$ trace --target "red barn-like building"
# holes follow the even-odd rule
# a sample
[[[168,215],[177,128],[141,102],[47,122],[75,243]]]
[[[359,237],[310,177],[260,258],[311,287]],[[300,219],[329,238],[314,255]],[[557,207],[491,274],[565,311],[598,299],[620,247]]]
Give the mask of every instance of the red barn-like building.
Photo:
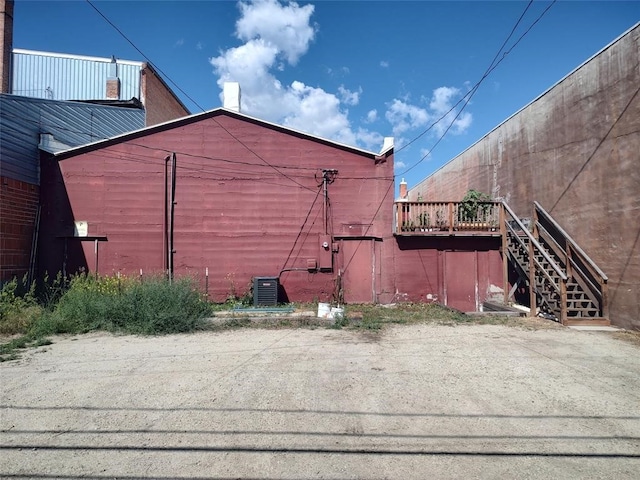
[[[42,217],[40,239],[40,271],[72,273],[81,267],[107,276],[118,272],[126,276],[166,272],[173,263],[175,275],[194,275],[204,287],[204,272],[209,271],[208,291],[212,299],[218,301],[247,292],[253,277],[281,277],[281,300],[322,300],[341,295],[349,302],[372,302],[393,291],[393,209],[393,146],[380,153],[367,152],[269,123],[228,109],[220,108],[66,151],[42,160]]]

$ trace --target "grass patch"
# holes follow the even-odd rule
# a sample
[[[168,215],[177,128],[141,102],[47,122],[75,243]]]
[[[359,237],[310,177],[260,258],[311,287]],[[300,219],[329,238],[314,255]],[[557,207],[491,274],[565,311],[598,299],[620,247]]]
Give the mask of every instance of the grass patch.
[[[40,307],[31,293],[19,295],[17,282],[10,282],[3,287],[0,305],[0,334],[20,336],[0,345],[0,361],[17,359],[17,350],[52,343],[45,337],[57,334],[76,334],[99,330],[120,333],[153,335],[188,332],[205,327],[203,320],[211,313],[211,305],[202,299],[189,279],[180,279],[170,283],[164,278],[149,278],[142,282],[137,279],[129,279],[122,277],[109,277],[97,278],[81,274],[71,278],[66,289],[51,308]]]

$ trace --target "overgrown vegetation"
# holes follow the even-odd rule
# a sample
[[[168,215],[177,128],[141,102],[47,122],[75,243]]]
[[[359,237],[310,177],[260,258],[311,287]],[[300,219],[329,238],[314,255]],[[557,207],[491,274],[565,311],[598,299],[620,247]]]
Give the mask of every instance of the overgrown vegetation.
[[[129,279],[121,276],[96,278],[85,274],[79,274],[63,282],[58,278],[42,288],[42,299],[39,303],[35,294],[35,282],[28,291],[20,292],[21,284],[16,279],[3,285],[0,296],[0,335],[19,335],[0,347],[0,361],[15,358],[17,349],[45,344],[47,335],[69,333],[84,333],[97,330],[123,333],[152,335],[193,331],[203,326],[203,319],[211,313],[211,307],[196,290],[189,279],[180,279],[170,283],[164,278]],[[59,289],[59,294],[51,294]]]
[[[458,212],[459,221],[475,222],[480,221],[486,221],[491,206],[488,204],[492,199],[490,195],[478,191],[474,189],[471,189],[467,191],[460,204]]]
[[[476,317],[464,314],[438,304],[420,304],[402,303],[392,306],[370,305],[346,305],[344,318],[329,324],[316,316],[317,303],[297,304],[292,305],[299,314],[295,316],[282,316],[272,315],[263,319],[253,319],[250,311],[228,312],[224,315],[220,311],[249,306],[249,295],[231,295],[225,304],[217,305],[206,302],[189,279],[179,279],[170,283],[162,277],[140,279],[117,276],[96,278],[83,273],[67,279],[58,276],[44,283],[26,288],[26,282],[13,281],[6,283],[0,291],[0,335],[9,336],[0,347],[0,361],[16,359],[21,349],[49,344],[48,336],[59,334],[78,334],[92,331],[152,335],[188,332],[201,329],[274,328],[313,328],[326,327],[353,330],[373,334],[392,324],[430,323],[444,325],[475,324],[479,323],[508,324],[518,321],[501,317]],[[217,317],[212,321],[204,321],[209,316]],[[310,312],[301,316],[299,312]]]

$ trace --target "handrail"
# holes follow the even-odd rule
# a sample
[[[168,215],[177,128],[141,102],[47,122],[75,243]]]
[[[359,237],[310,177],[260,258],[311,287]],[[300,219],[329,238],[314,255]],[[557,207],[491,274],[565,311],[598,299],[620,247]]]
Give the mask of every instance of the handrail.
[[[560,287],[556,284],[554,280],[542,266],[534,256],[533,260],[539,270],[541,270],[549,281],[554,287],[555,291],[560,291]],[[517,234],[513,227],[507,223],[507,227],[523,248],[527,249],[527,246],[521,238]],[[545,250],[540,250],[543,251]]]
[[[518,217],[504,201],[503,205],[505,209],[511,216],[515,220],[518,225],[526,234],[529,239],[529,241],[533,243],[534,247],[538,249],[538,250],[552,267],[562,280],[566,281],[568,278],[564,272],[559,268],[554,260],[550,258],[546,251],[533,236],[529,230],[524,226]]]
[[[562,228],[538,202],[534,200],[534,205],[537,210],[542,213],[546,220],[550,222],[565,238],[571,245],[572,250],[576,251],[591,268],[601,277],[604,282],[608,282],[608,278],[606,275],[593,261]]]
[[[570,266],[572,270],[580,273],[580,277],[588,286],[592,293],[600,295],[599,288],[591,281],[589,276],[586,275],[581,267],[577,264],[573,258],[569,257],[564,260],[568,268]],[[539,235],[553,248],[554,244],[558,251],[562,251],[562,247],[558,243],[551,233],[542,225],[537,225]],[[557,251],[554,253],[559,256]],[[563,255],[567,258],[566,254]]]

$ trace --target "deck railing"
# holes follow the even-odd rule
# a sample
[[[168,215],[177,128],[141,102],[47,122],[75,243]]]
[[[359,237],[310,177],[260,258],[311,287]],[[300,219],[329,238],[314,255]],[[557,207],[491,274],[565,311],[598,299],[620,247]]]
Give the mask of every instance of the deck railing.
[[[500,234],[500,216],[501,202],[419,202],[399,201],[395,204],[396,212],[396,219],[395,232],[399,235],[424,235],[444,233],[451,234],[469,232]]]

